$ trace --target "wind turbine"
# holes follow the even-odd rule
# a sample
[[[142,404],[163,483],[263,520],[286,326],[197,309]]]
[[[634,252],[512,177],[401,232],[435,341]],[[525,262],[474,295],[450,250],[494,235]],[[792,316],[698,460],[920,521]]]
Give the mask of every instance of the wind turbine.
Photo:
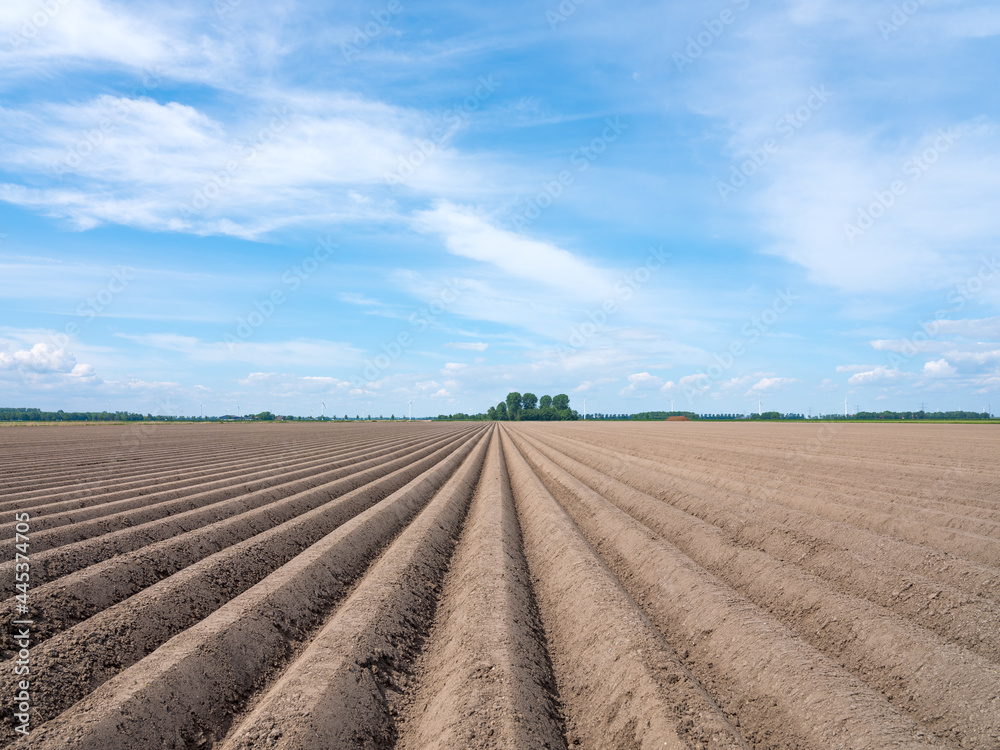
[[[845,418],[848,417],[848,399],[846,396],[845,399],[844,403],[845,409]]]
[[[325,411],[326,405],[325,401],[321,401],[322,405],[321,419],[325,419]]]
[[[758,415],[761,416],[762,414],[762,401],[760,397],[759,396],[758,403]]]
[[[586,402],[586,398],[584,398],[584,420],[586,420],[587,411]]]
[[[408,420],[412,422],[412,400],[409,400],[409,407]]]

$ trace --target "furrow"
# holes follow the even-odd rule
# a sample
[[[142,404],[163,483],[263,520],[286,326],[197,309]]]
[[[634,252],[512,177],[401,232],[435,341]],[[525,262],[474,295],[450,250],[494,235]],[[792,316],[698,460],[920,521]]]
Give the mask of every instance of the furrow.
[[[458,468],[456,460],[446,460],[372,507],[349,520],[257,584],[110,680],[67,710],[10,746],[19,750],[61,750],[68,746],[106,750],[132,750],[139,747],[187,748],[211,745],[223,737],[234,717],[274,671],[282,669],[296,645],[306,640],[391,540],[411,522]],[[468,463],[473,445],[485,441],[481,431],[458,459]]]
[[[32,517],[32,545],[36,553],[137,526],[171,515],[177,515],[235,498],[243,498],[267,492],[266,496],[290,494],[321,485],[384,461],[392,460],[408,454],[418,445],[366,451],[362,454],[336,460],[328,459],[294,470],[255,479],[245,474],[215,483],[214,487],[175,497],[161,498],[158,494],[105,504],[55,516]],[[16,522],[0,525],[1,538],[12,538]]]
[[[222,742],[220,750],[254,749],[264,742],[276,750],[318,750],[333,747],[391,747],[396,737],[397,699],[407,688],[411,668],[431,621],[442,581],[491,439],[486,434],[473,455],[390,546],[298,658]]]
[[[32,593],[30,615],[37,623],[33,631],[36,642],[63,630],[202,559],[316,508],[343,494],[372,485],[373,490],[398,487],[441,460],[467,437],[462,435],[441,448],[428,448],[402,460],[333,483],[286,498],[276,503],[205,526],[126,553],[115,555],[34,589]],[[15,599],[9,599],[0,604],[0,617],[13,617],[18,608]],[[14,647],[6,630],[3,644],[5,656]]]
[[[921,727],[844,669],[803,642],[790,630],[736,593],[664,540],[593,491],[581,487],[579,492],[559,492],[559,503],[672,645],[681,650],[684,661],[728,711],[737,716],[748,741],[757,746],[803,747],[856,749],[945,747],[925,734]],[[528,456],[538,453],[525,446]]]
[[[862,598],[892,611],[996,663],[1000,663],[1000,605],[993,601],[974,596],[900,569],[862,558],[850,550],[805,533],[799,529],[767,521],[745,511],[732,510],[724,504],[688,495],[677,497],[666,503],[658,497],[666,488],[660,475],[648,469],[639,470],[622,462],[610,460],[556,440],[540,443],[560,452],[570,464],[551,454],[546,455],[595,489],[599,489],[588,477],[599,483],[605,477],[656,499],[670,509],[699,519],[726,533],[730,542],[741,547],[763,551],[776,560],[792,562],[798,568],[824,579],[838,591]]]
[[[485,750],[489,748],[566,748],[554,679],[522,549],[521,534],[498,435],[494,436],[451,567],[444,581],[441,604],[427,645],[417,665],[399,725],[398,750],[422,750],[429,747],[459,750]]]
[[[863,558],[889,565],[899,566],[937,582],[1000,603],[1000,576],[996,569],[969,561],[956,554],[944,553],[819,516],[806,509],[796,509],[754,497],[710,489],[704,486],[678,480],[665,472],[661,464],[590,445],[587,462],[611,476],[633,486],[636,475],[645,472],[656,478],[649,493],[668,503],[696,515],[704,503],[718,505],[751,515],[816,537],[824,541],[856,553]],[[569,455],[580,457],[579,449],[566,448]],[[562,446],[566,444],[546,436],[546,440]]]
[[[967,749],[1000,744],[1000,667],[957,646],[941,642],[930,633],[862,599],[831,592],[824,582],[762,552],[735,547],[717,528],[682,513],[566,457],[560,457],[543,448],[533,456],[543,462],[544,479],[573,496],[589,495],[592,501],[599,497],[608,500],[762,609],[792,629],[817,650],[823,652],[939,736]],[[942,694],[941,684],[953,685],[952,689]],[[994,638],[1000,635],[1000,622],[994,628]]]
[[[562,510],[510,441],[506,430],[502,430],[505,458],[524,537],[525,550],[544,625],[567,724],[568,745],[601,748],[684,748],[699,742],[712,749],[747,747],[742,737],[662,639],[645,616],[579,532],[572,519]]]

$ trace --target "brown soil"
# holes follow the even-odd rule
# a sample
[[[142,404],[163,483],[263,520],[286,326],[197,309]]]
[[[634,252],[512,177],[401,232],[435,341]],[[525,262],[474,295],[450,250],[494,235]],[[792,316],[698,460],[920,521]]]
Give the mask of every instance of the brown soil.
[[[966,426],[693,424],[682,433],[664,432],[654,424],[279,424],[38,427],[0,430],[0,581],[13,593],[15,511],[31,513],[31,613],[19,615],[14,597],[0,602],[0,618],[31,617],[31,735],[17,739],[10,699],[3,705],[0,745],[15,748],[511,748],[1000,748],[1000,431]],[[16,694],[14,627],[3,631],[0,693]]]

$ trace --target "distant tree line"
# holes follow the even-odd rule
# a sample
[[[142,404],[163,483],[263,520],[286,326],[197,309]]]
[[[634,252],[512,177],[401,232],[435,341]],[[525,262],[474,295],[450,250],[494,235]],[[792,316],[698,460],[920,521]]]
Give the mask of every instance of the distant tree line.
[[[151,421],[169,422],[174,421],[215,421],[224,420],[271,421],[277,419],[298,419],[292,416],[279,417],[268,411],[244,416],[226,415],[219,417],[188,417],[184,416],[143,414],[124,411],[79,412],[55,411],[44,411],[37,408],[17,407],[18,408],[0,407],[0,421],[37,421],[41,422],[68,421],[146,422]]]
[[[451,415],[439,414],[437,418],[439,420],[464,421],[484,421],[487,419],[487,415],[483,413],[476,414],[456,413]]]
[[[153,420],[164,421],[179,419],[175,417],[154,416],[128,412],[66,412],[62,410],[54,411],[43,411],[39,409],[19,407],[20,408],[0,408],[0,421],[149,421]]]
[[[917,411],[897,412],[891,411],[873,412],[861,411],[846,417],[841,414],[826,415],[825,419],[870,420],[975,420],[993,419],[991,415],[985,412],[955,411],[933,412]]]
[[[623,418],[635,421],[662,421],[674,416],[683,416],[693,420],[701,419],[701,416],[692,412],[678,411],[667,412],[663,411],[651,411],[649,412],[644,412],[627,415],[620,415],[614,418]]]

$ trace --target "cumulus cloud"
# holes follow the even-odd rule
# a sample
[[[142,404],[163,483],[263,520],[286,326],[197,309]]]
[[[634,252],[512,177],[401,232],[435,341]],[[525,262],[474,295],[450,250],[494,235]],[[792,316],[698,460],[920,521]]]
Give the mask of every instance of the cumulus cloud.
[[[949,377],[956,374],[957,370],[945,359],[926,362],[923,369],[924,375],[935,378]]]
[[[680,377],[677,382],[671,381],[666,382],[661,386],[661,391],[669,393],[673,393],[679,391],[690,396],[699,395],[708,392],[711,388],[711,380],[708,375],[701,373]]]
[[[647,372],[641,372],[628,376],[628,385],[618,393],[619,395],[627,397],[656,388],[661,388],[663,383],[662,379]]]
[[[446,347],[455,349],[482,352],[487,351],[489,344],[481,342],[450,342],[445,344]]]
[[[73,373],[79,376],[93,369],[88,365],[82,365],[80,370],[74,372],[77,366],[75,357],[64,348],[55,348],[43,342],[34,345],[30,350],[19,350],[12,353],[0,352],[0,369],[9,370],[17,370],[38,374]]]
[[[870,370],[859,372],[851,376],[848,381],[850,385],[855,386],[869,385],[889,381],[894,381],[899,379],[905,375],[900,370],[883,366],[878,366]]]

